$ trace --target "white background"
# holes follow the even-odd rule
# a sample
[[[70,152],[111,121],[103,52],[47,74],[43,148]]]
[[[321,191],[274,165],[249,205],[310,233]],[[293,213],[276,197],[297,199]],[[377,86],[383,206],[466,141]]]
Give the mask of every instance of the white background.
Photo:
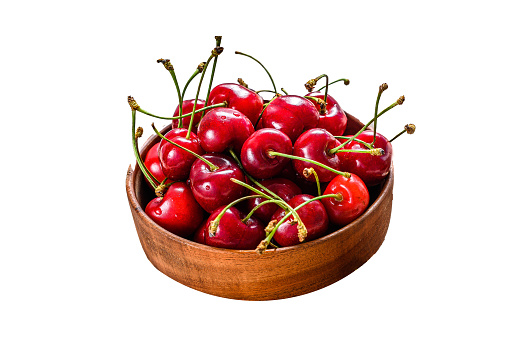
[[[373,2],[319,1],[200,1],[196,2],[30,1],[2,4],[0,70],[2,128],[0,266],[0,336],[152,336],[185,334],[189,336],[333,335],[360,336],[509,336],[511,309],[509,190],[510,68],[509,34],[511,27],[504,1],[386,1]],[[182,87],[199,62],[206,60],[215,42],[214,35],[222,35],[225,49],[219,60],[214,84],[244,79],[252,88],[272,88],[264,71],[250,59],[234,54],[235,49],[258,57],[272,73],[277,85],[292,93],[303,94],[305,81],[326,72],[332,79],[349,77],[351,85],[334,84],[329,91],[344,109],[365,121],[371,118],[379,84],[386,82],[390,85],[380,101],[383,108],[405,94],[405,104],[388,112],[378,124],[379,131],[391,138],[411,121],[418,126],[414,136],[404,135],[394,143],[395,186],[393,215],[386,239],[379,252],[355,273],[327,288],[295,298],[268,302],[245,302],[219,298],[184,287],[157,271],[144,256],[134,227],[125,192],[125,173],[134,160],[130,143],[131,115],[125,98],[132,94],[143,108],[157,114],[170,114],[178,103],[170,75],[155,60],[162,57],[171,59]],[[150,118],[139,118],[139,124],[145,128],[144,140],[150,133]],[[191,99],[197,79],[188,92]]]

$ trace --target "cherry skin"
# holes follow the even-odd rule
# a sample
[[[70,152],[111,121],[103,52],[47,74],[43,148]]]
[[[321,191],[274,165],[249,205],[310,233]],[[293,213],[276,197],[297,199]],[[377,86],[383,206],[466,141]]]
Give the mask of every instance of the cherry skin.
[[[280,96],[269,103],[264,112],[260,123],[262,128],[274,128],[283,132],[294,142],[300,135],[305,130],[317,127],[319,120],[319,112],[314,105],[308,100],[302,97],[293,95],[288,95],[284,96]]]
[[[182,180],[187,178],[189,174],[192,165],[196,159],[196,157],[185,151],[162,139],[160,142],[159,157],[163,172],[170,180]],[[187,129],[180,128],[171,130],[165,135],[166,138],[182,146],[199,155],[205,154],[200,145],[199,140],[195,134],[190,133],[190,139],[186,139]]]
[[[356,174],[351,174],[350,178],[339,175],[330,182],[324,192],[324,194],[341,194],[343,200],[339,201],[334,198],[328,198],[320,199],[327,212],[331,224],[341,227],[346,225],[359,217],[367,208],[369,204],[370,198],[368,190],[363,181]]]
[[[376,132],[376,140],[374,144],[374,148],[380,148],[384,150],[384,154],[380,156],[374,156],[368,153],[339,152],[337,155],[340,159],[340,165],[341,169],[357,175],[362,179],[367,186],[374,186],[383,182],[389,173],[392,161],[392,144],[382,135]],[[373,140],[374,131],[366,130],[356,137],[358,139],[371,144]],[[342,148],[347,149],[367,149],[364,145],[352,140]]]
[[[283,178],[275,178],[261,181],[261,184],[276,194],[286,202],[289,202],[294,196],[302,193],[301,189],[294,183],[290,180]],[[274,203],[269,203],[258,208],[254,213],[254,215],[265,223],[267,223],[271,220],[272,216],[280,207]],[[247,200],[247,206],[248,210],[251,210],[261,203],[267,200],[266,198],[255,198]],[[262,188],[255,186],[254,187],[262,192],[265,192]],[[250,195],[255,195],[255,193],[251,191]]]
[[[331,95],[327,95],[326,108],[326,113],[319,113],[319,119],[318,128],[323,128],[330,132],[333,136],[339,136],[343,135],[347,125],[347,116],[338,103]],[[320,92],[312,92],[306,95],[309,96],[324,99],[324,94]],[[311,101],[319,111],[321,110],[320,105],[312,100]]]
[[[246,191],[245,187],[235,183],[230,180],[232,178],[245,182],[245,175],[236,163],[231,158],[221,154],[206,154],[203,157],[219,168],[211,172],[209,165],[198,158],[193,164],[190,170],[190,185],[194,196],[197,201],[209,214],[221,206],[225,205],[244,196]]]
[[[208,219],[205,219],[199,227],[194,234],[193,239],[193,241],[198,242],[196,243],[206,244],[205,241],[206,235],[208,235],[206,232],[208,229],[209,224]]]
[[[330,150],[341,144],[333,135],[324,129],[314,128],[303,133],[295,142],[294,147],[293,155],[304,158],[313,160],[337,170],[340,170],[340,158],[335,154],[330,154],[329,151]],[[312,175],[307,178],[303,174],[303,169],[312,167],[316,172],[320,182],[328,182],[334,178],[337,174],[328,170],[311,163],[295,159],[293,161],[293,165],[297,173],[309,181],[315,181],[315,177]]]
[[[251,122],[254,126],[263,108],[264,101],[262,97],[254,91],[234,83],[225,83],[217,86],[211,90],[207,105],[219,104],[220,103],[227,102],[227,107],[234,109],[244,114]]]
[[[298,209],[297,212],[304,224],[307,230],[307,236],[304,241],[311,241],[324,235],[328,229],[328,215],[322,203],[318,199]],[[290,223],[295,218],[291,215],[287,220],[282,223],[276,231],[273,238],[279,245],[284,247],[299,244],[298,229],[296,223]],[[295,208],[301,204],[313,198],[313,196],[305,194],[299,194],[294,197],[288,202],[291,207]],[[280,221],[286,214],[286,211],[282,209],[278,209],[272,217],[272,220]]]
[[[163,172],[160,162],[158,154],[160,143],[157,143],[149,149],[144,159],[144,163],[146,167],[160,183],[166,178],[165,174]],[[145,179],[145,174],[144,177]]]
[[[182,114],[192,113],[195,99],[191,99],[189,100],[184,100],[182,107]],[[194,120],[194,124],[195,124],[192,128],[191,132],[197,134],[197,126],[199,123],[203,112],[195,113]],[[183,117],[183,124],[182,128],[188,129],[191,118],[191,116],[186,116],[188,117]],[[200,99],[197,100],[196,110],[203,108],[205,105],[205,101]],[[174,129],[178,128],[179,123],[179,119],[177,119],[172,121],[172,128]],[[179,116],[179,105],[174,112],[173,117]]]
[[[157,197],[149,202],[145,209],[146,214],[156,223],[165,229],[172,233],[182,237],[187,237],[192,235],[202,223],[204,214],[203,210],[195,199],[189,186],[183,182],[174,182],[168,189],[163,198]]]
[[[265,179],[273,177],[282,171],[290,160],[288,158],[276,156],[271,156],[266,152],[273,151],[288,154],[292,154],[293,148],[291,141],[287,135],[280,131],[272,128],[266,128],[255,131],[245,142],[241,150],[241,162],[248,174],[258,179]]]
[[[213,236],[209,236],[209,226],[206,226],[203,236],[204,236],[206,245],[222,248],[236,249],[243,250],[255,249],[258,245],[266,236],[263,223],[255,217],[251,217],[244,224],[242,221],[246,215],[244,214],[234,207],[230,207],[222,217],[217,228],[216,234]],[[214,221],[218,214],[226,207],[224,205],[213,212],[207,220],[208,224],[213,221]]]
[[[212,108],[204,117],[199,125],[198,132],[198,137],[202,148],[207,152],[221,153],[227,149],[232,148],[239,153],[245,141],[250,135],[254,133],[254,128],[251,122],[245,115],[238,111],[230,108]]]

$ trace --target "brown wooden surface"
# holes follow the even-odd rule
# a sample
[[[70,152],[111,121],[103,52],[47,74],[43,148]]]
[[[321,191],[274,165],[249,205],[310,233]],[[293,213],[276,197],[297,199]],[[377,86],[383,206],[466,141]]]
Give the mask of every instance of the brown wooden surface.
[[[157,269],[174,280],[194,289],[217,296],[247,300],[266,300],[281,299],[300,295],[317,290],[336,282],[354,271],[365,263],[379,248],[384,240],[389,225],[392,205],[393,175],[393,166],[389,176],[382,186],[381,193],[361,217],[345,227],[319,239],[292,247],[267,250],[262,256],[252,251],[243,251],[223,249],[206,246],[177,236],[163,229],[156,224],[144,213],[143,207],[154,196],[146,185],[138,166],[133,170],[130,165],[126,179],[126,186],[129,203],[139,238],[146,256]],[[348,129],[356,131],[363,124],[349,114]],[[141,151],[143,156],[157,140],[153,135],[144,145]]]

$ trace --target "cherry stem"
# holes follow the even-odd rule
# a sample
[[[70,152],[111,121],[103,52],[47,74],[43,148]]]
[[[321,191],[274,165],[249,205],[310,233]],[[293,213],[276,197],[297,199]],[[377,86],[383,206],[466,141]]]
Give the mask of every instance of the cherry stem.
[[[216,68],[218,57],[218,55],[217,54],[214,58],[211,75],[208,89],[205,102],[207,104],[210,94],[212,86],[214,76]],[[215,36],[216,42],[216,47],[219,48],[221,43],[222,37],[223,36]],[[203,111],[202,116],[203,117],[204,117],[205,111]]]
[[[374,119],[373,117],[374,122],[373,139],[371,145],[374,145],[376,138],[377,121],[379,102],[382,94],[388,87],[389,86],[385,83],[383,83],[379,88],[379,89],[375,106]]]
[[[214,220],[209,223],[208,228],[209,236],[212,237],[216,235],[216,233],[220,220],[229,209],[238,203],[246,200],[254,198],[258,198],[260,196],[255,195],[252,195],[248,196],[242,197],[236,200],[235,200],[226,206],[224,208],[217,216]]]
[[[152,117],[165,120],[172,120],[181,119],[185,117],[192,116],[193,112],[188,113],[181,116],[169,117],[165,117],[154,115],[140,108],[136,111],[138,111]],[[204,111],[205,110],[214,108],[219,107],[225,107],[227,106],[227,102],[222,102],[224,103],[220,103],[209,106],[204,107],[195,111],[195,113]]]
[[[268,200],[264,201],[259,204],[252,209],[243,220],[240,220],[244,223],[246,223],[248,220],[254,213],[258,209],[263,206],[270,203],[275,203],[284,208],[285,208],[285,204],[280,200]]]
[[[183,100],[179,86],[174,70],[174,68],[168,59],[161,59],[157,60],[157,63],[162,63],[167,70],[168,70],[171,75],[177,91],[179,102],[179,116],[183,115],[182,114],[182,110]]]
[[[317,81],[323,77],[325,77],[326,81],[325,90],[324,100],[326,104],[327,101],[328,89],[329,84],[329,80],[327,75],[325,74],[319,76],[316,78],[316,82]]]
[[[156,134],[162,139],[163,139],[173,145],[189,153],[206,163],[209,167],[210,171],[215,171],[220,168],[209,161],[203,157],[192,151],[168,139],[158,131],[154,125],[154,123],[152,123],[152,127]]]
[[[293,213],[287,213],[275,226],[273,229],[267,236],[264,240],[263,239],[257,248],[256,247],[256,251],[260,254],[262,254],[266,248],[270,243],[270,242],[281,224],[285,222],[292,214]],[[342,196],[338,194],[329,194],[325,195],[321,195],[306,201],[295,208],[294,209],[295,212],[304,206],[314,201],[326,198],[334,198],[338,199],[343,197]]]
[[[280,96],[277,95],[275,96],[266,104],[265,105],[262,110],[254,126],[254,128],[255,130],[257,126],[262,117],[264,112],[269,104],[275,99]]]
[[[349,79],[343,79],[345,78],[341,79],[340,79],[330,82],[329,85],[331,85],[338,82],[343,81],[345,85],[349,85],[350,82]],[[327,87],[326,85],[324,86],[319,89],[317,89],[317,91],[321,91],[323,89]]]
[[[318,196],[322,194],[321,189],[319,178],[314,168],[310,167],[311,168],[305,168],[303,171],[303,175],[307,178],[312,174],[314,175],[317,186]]]
[[[255,92],[258,94],[262,92],[268,92],[276,94],[276,92],[272,90],[259,90]]]
[[[281,91],[285,93],[287,95],[289,95],[287,91],[285,90],[283,89],[285,88],[281,88]]]
[[[352,140],[355,141],[359,143],[364,145],[365,146],[369,149],[375,148],[371,144],[356,138]],[[351,139],[351,137],[345,136],[333,136],[338,139],[342,139],[346,140],[347,139]]]
[[[262,63],[253,57],[247,54],[237,51],[235,51],[235,54],[237,54],[245,56],[250,58],[257,62],[266,72],[268,75],[272,83],[274,90],[275,93],[277,93],[276,85],[275,84],[271,75],[267,69],[266,69]]]
[[[160,183],[154,176],[147,168],[144,163],[141,157],[138,147],[138,138],[136,135],[135,127],[136,121],[136,110],[132,108],[132,142],[133,148],[135,155],[136,160],[142,172],[153,188],[153,189],[157,190],[156,189]],[[158,185],[155,183],[157,181]]]
[[[412,134],[415,132],[416,128],[417,127],[413,124],[407,124],[406,126],[405,124],[404,130],[399,133],[390,140],[389,142],[391,142],[398,138],[400,136],[405,133]]]
[[[285,154],[273,151],[267,151],[267,154],[271,156],[279,156],[295,160],[299,160],[311,163],[328,170],[332,172],[343,176],[347,178],[348,178],[352,175],[351,174],[347,172],[342,172],[334,169],[319,162],[309,159],[292,155]]]
[[[373,118],[361,128],[358,132],[343,143],[337,147],[330,150],[329,153],[331,154],[335,154],[336,152],[347,144],[354,139],[359,135],[365,130],[366,130],[369,125],[376,119],[374,118]],[[397,105],[399,105],[403,104],[404,100],[404,96],[401,96],[398,100],[382,111],[375,117],[378,118],[384,114],[386,112],[393,108]]]

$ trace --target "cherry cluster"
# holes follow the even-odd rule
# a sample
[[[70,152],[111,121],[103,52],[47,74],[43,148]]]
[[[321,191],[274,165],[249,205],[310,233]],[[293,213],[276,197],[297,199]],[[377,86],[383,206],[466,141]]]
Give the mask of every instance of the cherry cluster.
[[[172,64],[166,59],[158,60],[170,73],[176,87],[179,103],[172,117],[161,117],[143,110],[130,95],[128,101],[132,111],[132,142],[137,162],[147,182],[155,191],[156,197],[147,204],[145,211],[154,222],[170,232],[206,245],[223,248],[264,251],[269,247],[285,247],[316,239],[357,219],[370,205],[370,188],[381,185],[389,173],[392,160],[392,140],[406,132],[411,134],[416,130],[413,124],[406,125],[404,130],[391,140],[376,132],[377,120],[383,113],[404,102],[404,96],[380,112],[378,107],[381,94],[388,88],[386,84],[379,86],[374,118],[354,134],[346,135],[347,116],[336,100],[328,94],[328,76],[322,75],[308,81],[305,85],[307,92],[304,96],[278,93],[271,75],[259,61],[247,54],[235,52],[257,61],[268,74],[273,85],[273,90],[254,91],[240,78],[237,83],[224,83],[211,88],[217,60],[223,49],[220,45],[221,37],[216,36],[216,45],[207,61],[199,65],[181,91]],[[172,129],[164,135],[152,124],[152,129],[162,140],[149,150],[145,158],[141,158],[138,148],[138,140],[142,135],[142,128],[135,129],[137,111],[162,120],[172,120]],[[212,61],[212,69],[205,101],[198,98],[206,70]],[[201,74],[195,98],[184,100],[186,90],[194,78]],[[274,97],[266,102],[261,95],[262,91],[273,93]],[[326,79],[326,85],[318,90],[313,90],[321,78]],[[348,86],[349,80],[342,79],[329,83],[342,82]],[[373,130],[367,129],[373,123]]]

